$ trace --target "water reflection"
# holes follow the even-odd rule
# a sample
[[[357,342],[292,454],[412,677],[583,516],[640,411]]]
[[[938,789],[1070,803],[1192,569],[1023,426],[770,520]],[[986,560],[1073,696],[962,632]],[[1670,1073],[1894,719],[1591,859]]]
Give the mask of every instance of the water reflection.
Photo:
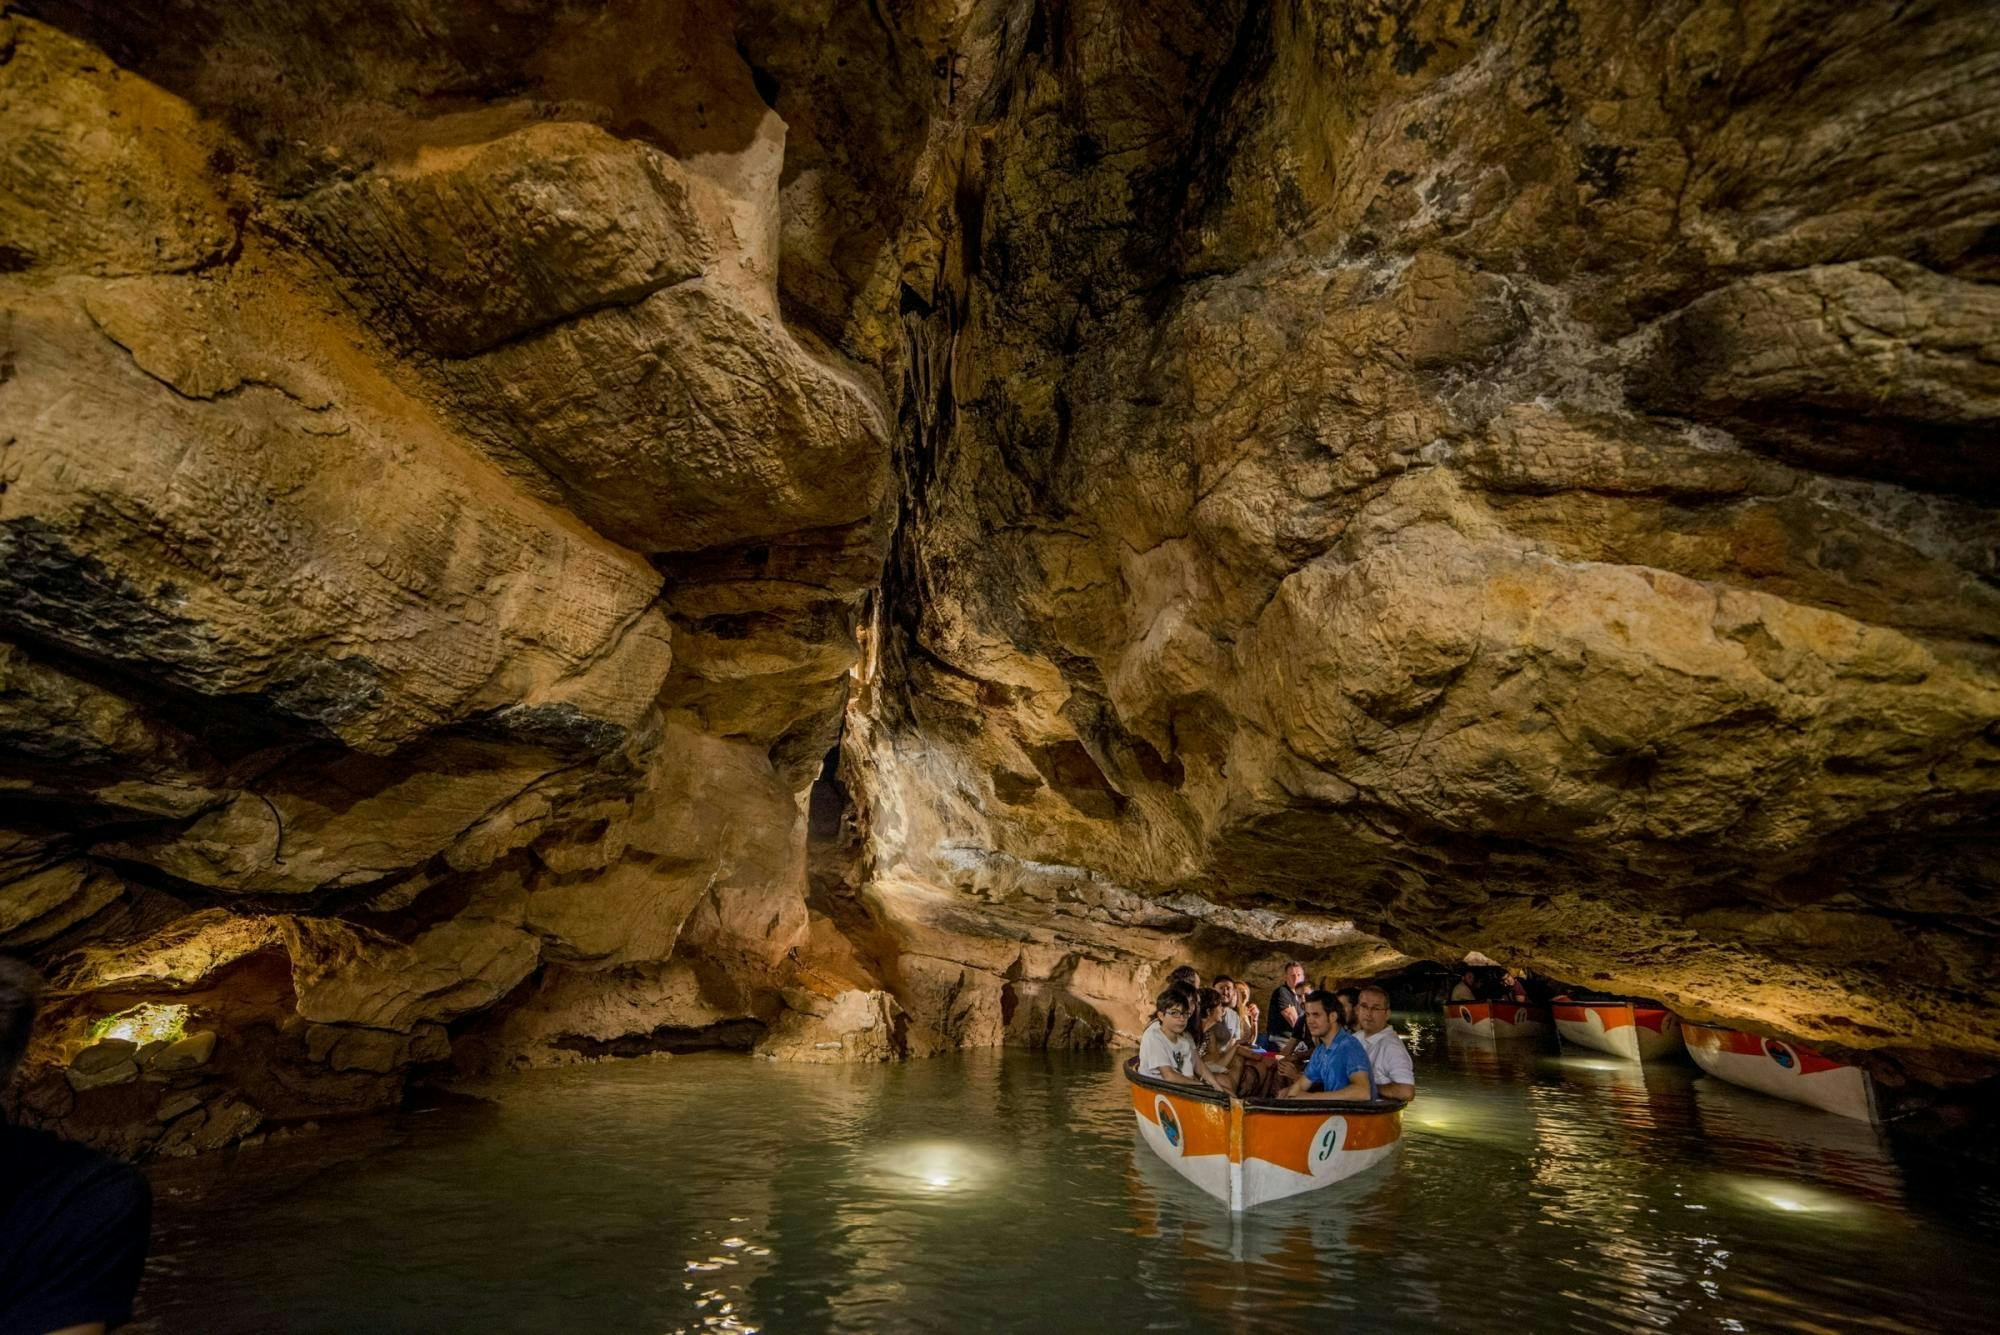
[[[405,1123],[405,1143],[270,1198],[239,1195],[280,1161],[255,1153],[186,1170],[211,1177],[208,1204],[162,1190],[162,1243],[142,1296],[143,1331],[543,1331],[590,1324],[618,1330],[922,1331],[1047,1328],[1285,1330],[1363,1323],[1375,1330],[1431,1330],[1499,1319],[1527,1329],[1905,1327],[1917,1293],[1923,1323],[1978,1328],[2000,1298],[1992,1186],[1962,1160],[1924,1163],[1925,1199],[1910,1200],[1906,1167],[1872,1128],[1719,1085],[1680,1063],[1632,1064],[1529,1044],[1448,1044],[1438,1024],[1399,1016],[1421,1076],[1397,1157],[1382,1170],[1233,1218],[1137,1142],[1124,1086],[1107,1054],[982,1054],[886,1068],[789,1068],[718,1056],[550,1073],[498,1085],[498,1103]]]

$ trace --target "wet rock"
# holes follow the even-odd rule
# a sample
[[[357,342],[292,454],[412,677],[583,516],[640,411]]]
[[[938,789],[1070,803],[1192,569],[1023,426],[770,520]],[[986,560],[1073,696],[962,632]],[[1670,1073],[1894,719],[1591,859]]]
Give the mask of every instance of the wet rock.
[[[217,1042],[217,1034],[211,1029],[189,1034],[167,1046],[152,1056],[147,1063],[149,1069],[162,1072],[178,1072],[206,1065],[213,1053]]]
[[[162,1099],[154,1114],[155,1120],[164,1123],[174,1123],[185,1114],[199,1107],[212,1095],[213,1091],[198,1089],[188,1089],[172,1092]]]
[[[195,1151],[213,1150],[238,1142],[262,1124],[263,1116],[256,1108],[241,1100],[226,1098],[210,1106],[200,1115],[201,1123],[190,1131],[188,1143]]]
[[[137,1044],[121,1039],[103,1039],[82,1049],[71,1059],[66,1073],[70,1086],[78,1092],[101,1087],[128,1083],[138,1078],[139,1069],[135,1060]]]
[[[813,1063],[890,1061],[908,1054],[899,1032],[900,1008],[893,998],[880,991],[849,990],[830,997],[793,988],[784,994],[788,1007],[754,1048],[755,1054],[769,1059]]]

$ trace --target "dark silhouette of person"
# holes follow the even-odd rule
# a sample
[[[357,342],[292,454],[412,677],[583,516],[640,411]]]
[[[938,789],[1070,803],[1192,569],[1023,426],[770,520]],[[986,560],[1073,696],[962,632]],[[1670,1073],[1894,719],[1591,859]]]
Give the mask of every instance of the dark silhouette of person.
[[[94,1335],[129,1321],[151,1233],[151,1190],[145,1178],[131,1166],[44,1131],[18,1126],[0,1117],[0,1335]],[[31,968],[17,960],[0,958],[0,1091],[4,1091],[26,1049],[37,1008],[41,980]]]

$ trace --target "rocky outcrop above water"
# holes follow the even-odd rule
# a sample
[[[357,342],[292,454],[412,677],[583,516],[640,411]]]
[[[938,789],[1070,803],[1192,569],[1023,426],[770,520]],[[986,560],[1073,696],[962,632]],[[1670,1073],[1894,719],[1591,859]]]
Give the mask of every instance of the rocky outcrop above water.
[[[0,30],[0,942],[50,969],[54,1021],[23,1096],[34,1115],[164,1148],[224,1143],[261,1125],[391,1102],[409,1074],[721,1044],[799,1060],[878,1059],[966,1044],[1120,1042],[1172,961],[1360,974],[1470,950],[1859,1055],[1891,1079],[1963,1080],[2000,1069],[1990,894],[2000,728],[1995,492],[1980,460],[2000,399],[1994,29],[1978,5],[1472,3],[1289,5],[614,3],[116,6],[37,0]],[[189,1005],[219,1040],[200,1067],[79,1087],[64,1074],[101,1016],[162,999]]]
[[[2000,406],[1991,230],[2000,201],[1990,30],[1975,6],[1555,5],[1113,6],[1045,11],[958,170],[954,232],[912,318],[922,403],[881,641],[869,751],[854,760],[881,861],[931,884],[981,852],[1084,869],[1149,896],[1338,911],[1411,953],[1447,958],[1467,949],[1865,1055],[1887,1075],[1966,1076],[1998,1058],[1990,906],[2000,691],[1993,487],[1978,462]]]
[[[803,794],[838,732],[859,606],[878,579],[891,513],[889,404],[877,372],[780,314],[776,236],[785,132],[733,44],[729,15],[664,9],[599,16],[552,7],[532,23],[496,26],[449,5],[316,26],[290,7],[190,6],[177,16],[53,6],[0,20],[1,267],[0,740],[6,746],[1,943],[48,965],[57,1001],[27,1103],[43,1116],[163,1149],[186,1143],[180,1080],[79,1087],[59,1074],[98,1018],[146,998],[191,1006],[223,1031],[203,1081],[275,1119],[393,1101],[407,1071],[451,1057],[451,1031],[496,1008],[512,1016],[470,1047],[495,1062],[574,1055],[592,1025],[535,1022],[538,1006],[673,961],[688,987],[639,989],[683,1027],[760,1025],[781,1011],[788,956],[806,937]],[[633,23],[652,54],[631,61]]]

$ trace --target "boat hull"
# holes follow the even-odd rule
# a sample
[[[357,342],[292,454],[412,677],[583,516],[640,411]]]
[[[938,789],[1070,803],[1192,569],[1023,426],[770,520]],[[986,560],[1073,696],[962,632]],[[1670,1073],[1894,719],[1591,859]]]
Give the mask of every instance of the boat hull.
[[[1133,1059],[1124,1068],[1139,1134],[1159,1157],[1195,1185],[1236,1211],[1326,1187],[1372,1168],[1392,1156],[1401,1136],[1401,1104],[1389,1101],[1362,1104],[1251,1102],[1228,1098],[1211,1090],[1173,1085],[1139,1076]]]
[[[1540,1038],[1550,1030],[1550,1014],[1547,1008],[1503,1001],[1446,1002],[1444,1013],[1448,1032],[1465,1036],[1500,1039],[1517,1038]]]
[[[1707,1072],[1733,1084],[1849,1118],[1870,1122],[1880,1121],[1872,1078],[1860,1069],[1835,1062],[1804,1046],[1723,1028],[1682,1022],[1681,1030],[1689,1055]]]
[[[1663,1007],[1634,1002],[1574,1002],[1558,1000],[1551,1008],[1555,1027],[1561,1040],[1633,1061],[1651,1061],[1667,1057],[1683,1046],[1678,1019]]]

